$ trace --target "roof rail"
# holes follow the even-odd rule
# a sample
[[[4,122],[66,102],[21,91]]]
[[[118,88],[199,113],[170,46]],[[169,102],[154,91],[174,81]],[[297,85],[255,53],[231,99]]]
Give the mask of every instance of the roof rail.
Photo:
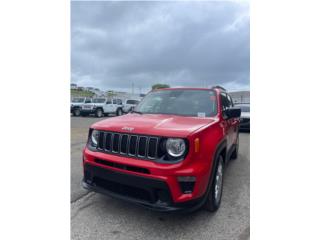
[[[224,91],[228,91],[226,89],[218,85],[217,86],[213,86],[212,89],[217,88],[222,89]]]

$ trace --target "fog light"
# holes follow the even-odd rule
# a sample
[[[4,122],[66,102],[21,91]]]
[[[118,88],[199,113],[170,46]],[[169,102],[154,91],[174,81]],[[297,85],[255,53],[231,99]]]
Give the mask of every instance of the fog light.
[[[180,176],[179,175],[178,180],[181,190],[181,192],[185,194],[192,193],[193,191],[196,179],[196,177],[192,176]]]

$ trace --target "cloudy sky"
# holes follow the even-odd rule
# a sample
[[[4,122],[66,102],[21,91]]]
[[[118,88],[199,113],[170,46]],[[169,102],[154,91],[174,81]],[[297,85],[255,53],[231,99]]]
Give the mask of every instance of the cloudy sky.
[[[218,2],[71,2],[71,82],[76,83],[81,86],[88,86],[97,87],[103,90],[130,91],[133,83],[136,93],[149,91],[152,85],[156,83],[164,83],[175,86],[207,87],[218,84],[224,86],[230,90],[249,90],[250,54],[249,4],[241,2]]]

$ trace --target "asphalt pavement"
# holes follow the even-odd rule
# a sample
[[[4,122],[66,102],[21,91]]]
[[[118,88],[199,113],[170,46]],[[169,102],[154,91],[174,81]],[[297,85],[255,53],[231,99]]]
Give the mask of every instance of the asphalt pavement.
[[[231,161],[225,173],[224,184],[224,190],[220,209],[214,214],[203,210],[199,210],[190,214],[168,214],[156,212],[96,193],[86,191],[81,187],[82,171],[82,150],[86,142],[89,126],[95,122],[102,120],[92,117],[71,117],[71,239],[99,240],[106,239],[110,240],[114,239],[119,240],[169,239],[180,240],[192,239],[201,240],[207,239],[230,240],[232,239],[243,240],[249,239],[250,229],[250,133],[240,133],[240,142],[239,155],[237,160]]]

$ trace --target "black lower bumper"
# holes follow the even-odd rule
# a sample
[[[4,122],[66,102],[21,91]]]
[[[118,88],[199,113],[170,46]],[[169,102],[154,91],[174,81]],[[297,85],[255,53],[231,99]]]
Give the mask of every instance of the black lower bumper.
[[[85,164],[85,174],[82,182],[82,186],[87,189],[136,204],[146,208],[162,212],[189,212],[198,209],[204,202],[204,198],[194,200],[182,203],[173,203],[169,187],[167,185],[164,181],[154,179],[115,171],[108,169],[95,166],[90,164]]]
[[[248,131],[250,131],[250,119],[242,119],[240,122],[239,126],[239,130]]]
[[[94,114],[96,111],[96,109],[81,109],[81,114]]]

